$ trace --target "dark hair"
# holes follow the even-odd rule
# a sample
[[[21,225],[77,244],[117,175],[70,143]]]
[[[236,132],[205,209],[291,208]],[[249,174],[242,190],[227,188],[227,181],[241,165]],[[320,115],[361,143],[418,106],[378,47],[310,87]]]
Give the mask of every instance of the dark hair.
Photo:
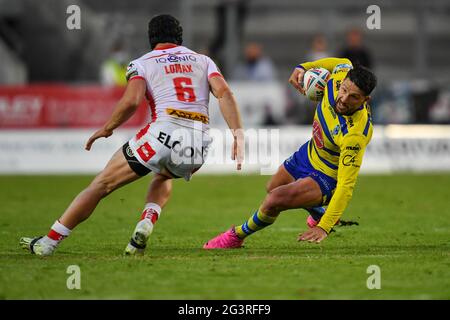
[[[153,17],[148,24],[148,35],[151,48],[152,50],[159,43],[167,43],[165,42],[174,43],[180,46],[182,43],[182,36],[183,30],[178,20],[174,17],[170,15],[164,14]]]
[[[356,65],[355,67],[348,72],[346,77],[356,85],[360,90],[364,92],[366,96],[370,95],[370,94],[377,85],[377,79],[374,73],[365,67],[360,65]]]

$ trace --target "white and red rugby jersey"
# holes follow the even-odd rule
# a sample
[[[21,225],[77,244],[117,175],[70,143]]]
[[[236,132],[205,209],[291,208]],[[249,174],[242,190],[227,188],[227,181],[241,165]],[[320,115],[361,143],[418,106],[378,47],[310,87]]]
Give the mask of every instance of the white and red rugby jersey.
[[[128,81],[135,79],[142,79],[146,81],[147,87],[147,96],[152,114],[152,121],[159,120],[174,121],[181,124],[185,123],[187,118],[201,120],[207,127],[209,114],[208,107],[210,90],[208,81],[211,77],[218,76],[222,76],[217,66],[209,57],[195,52],[183,46],[169,45],[159,46],[157,50],[153,50],[139,58],[134,60],[129,64],[126,76]],[[184,118],[180,116],[184,114]],[[172,110],[179,110],[180,112]]]

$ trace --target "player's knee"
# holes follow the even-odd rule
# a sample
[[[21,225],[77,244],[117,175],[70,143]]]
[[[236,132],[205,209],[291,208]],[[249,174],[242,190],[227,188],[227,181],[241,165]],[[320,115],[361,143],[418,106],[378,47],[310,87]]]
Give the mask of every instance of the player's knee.
[[[293,203],[294,203],[298,196],[298,190],[297,190],[290,188],[277,188],[269,193],[269,197],[268,198],[270,207],[273,209],[278,210],[284,210],[288,208],[291,208]]]
[[[117,188],[116,185],[115,185],[111,183],[106,183],[103,188],[103,191],[102,196],[105,197],[109,195],[111,193]]]
[[[266,197],[266,198],[263,203],[261,207],[261,210],[264,212],[268,214],[273,214],[277,212],[277,211],[276,207],[274,203],[270,197]]]
[[[92,191],[102,198],[106,197],[108,195],[112,192],[117,188],[116,184],[110,179],[104,178],[100,178],[94,180],[89,187]]]
[[[98,182],[93,182],[90,186],[91,191],[97,195],[101,198],[103,198],[107,196],[107,195],[111,193],[111,190],[109,189],[107,184],[103,182],[97,181]]]
[[[276,191],[273,191],[268,193],[263,204],[263,208],[265,212],[272,213],[277,212],[281,210],[283,206],[283,198],[280,193]]]

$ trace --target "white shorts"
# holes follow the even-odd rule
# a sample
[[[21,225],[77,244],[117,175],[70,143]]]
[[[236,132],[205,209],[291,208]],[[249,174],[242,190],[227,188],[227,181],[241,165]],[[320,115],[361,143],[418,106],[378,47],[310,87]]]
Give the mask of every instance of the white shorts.
[[[132,154],[128,156],[134,156],[139,163],[148,169],[157,173],[162,173],[167,172],[175,178],[183,178],[189,181],[193,173],[199,169],[205,161],[211,139],[208,133],[194,126],[190,127],[167,121],[156,121],[149,124],[141,130],[128,142],[130,150]],[[129,157],[126,155],[127,159],[132,167]],[[126,154],[130,151],[126,149]]]

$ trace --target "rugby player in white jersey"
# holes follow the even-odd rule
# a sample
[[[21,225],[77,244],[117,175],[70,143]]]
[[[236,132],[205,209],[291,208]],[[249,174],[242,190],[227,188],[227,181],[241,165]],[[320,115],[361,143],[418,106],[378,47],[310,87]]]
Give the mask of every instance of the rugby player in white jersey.
[[[131,255],[144,252],[149,237],[162,209],[169,199],[172,187],[171,179],[176,178],[190,179],[192,174],[202,166],[211,140],[208,134],[208,107],[210,90],[218,100],[221,112],[234,137],[232,156],[240,170],[243,158],[243,138],[241,120],[237,104],[229,87],[216,65],[209,57],[202,55],[182,46],[182,28],[177,19],[169,15],[158,15],[149,22],[148,31],[149,40],[152,51],[133,61],[128,65],[127,76],[128,83],[123,96],[117,104],[113,113],[104,126],[93,134],[86,143],[86,150],[90,150],[95,140],[102,137],[106,138],[112,135],[114,130],[132,116],[144,97],[148,100],[152,117],[150,122],[114,154],[104,169],[94,179],[89,186],[76,197],[63,214],[53,225],[45,237],[21,238],[20,243],[23,248],[37,255],[51,255],[62,240],[67,237],[74,228],[92,214],[99,201],[118,188],[140,178],[153,171],[154,176],[147,195],[146,204],[139,221],[125,250],[125,254]]]

